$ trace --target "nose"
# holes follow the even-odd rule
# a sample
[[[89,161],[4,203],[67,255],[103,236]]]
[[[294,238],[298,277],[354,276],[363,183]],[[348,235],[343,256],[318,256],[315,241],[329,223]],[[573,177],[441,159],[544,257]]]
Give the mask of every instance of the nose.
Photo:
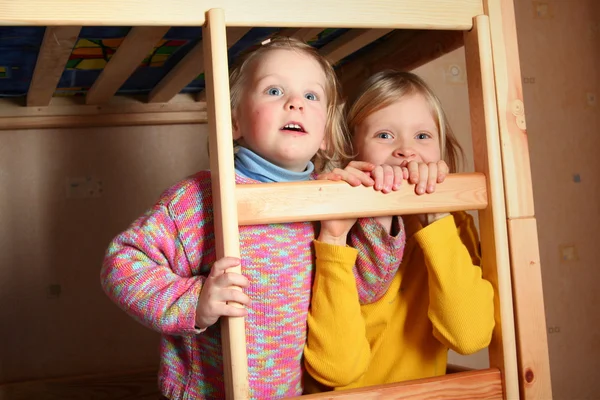
[[[289,95],[284,106],[286,110],[290,110],[303,111],[304,107],[303,98],[300,96],[294,94],[290,95]]]
[[[413,148],[404,144],[399,145],[394,151],[394,157],[405,158],[403,159],[411,160],[416,157],[416,153]]]

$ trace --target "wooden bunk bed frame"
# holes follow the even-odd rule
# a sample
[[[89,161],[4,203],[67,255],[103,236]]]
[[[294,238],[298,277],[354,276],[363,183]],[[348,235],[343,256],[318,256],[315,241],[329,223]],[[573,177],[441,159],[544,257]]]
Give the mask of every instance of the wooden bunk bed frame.
[[[548,399],[552,398],[540,267],[513,4],[511,0],[306,0],[298,3],[279,0],[171,0],[168,7],[160,0],[17,0],[0,0],[0,25],[46,26],[46,32],[25,106],[4,102],[0,108],[1,129],[190,123],[209,122],[217,256],[239,256],[238,225],[357,216],[369,216],[478,209],[485,276],[495,288],[496,327],[489,350],[490,369],[459,372],[440,377],[353,390],[305,396],[309,398],[420,399]],[[340,59],[396,28],[395,38],[372,50],[370,63],[359,60],[344,65],[339,72],[343,83],[364,77],[379,68],[392,67],[410,69],[434,59],[448,51],[464,46],[466,55],[475,173],[451,175],[433,194],[418,198],[407,184],[397,193],[383,195],[364,188],[352,188],[340,182],[318,182],[242,185],[236,188],[234,177],[227,51],[250,27],[288,26],[288,35],[305,38],[326,27],[352,28],[345,39],[321,50],[327,57]],[[134,26],[81,105],[51,100],[67,58],[82,26]],[[149,49],[172,26],[203,26],[203,44],[192,50],[143,101],[130,102],[114,98],[115,93]],[[247,368],[243,317],[222,320],[227,399],[248,399]],[[176,93],[197,74],[203,62],[206,75],[206,92],[191,100]]]

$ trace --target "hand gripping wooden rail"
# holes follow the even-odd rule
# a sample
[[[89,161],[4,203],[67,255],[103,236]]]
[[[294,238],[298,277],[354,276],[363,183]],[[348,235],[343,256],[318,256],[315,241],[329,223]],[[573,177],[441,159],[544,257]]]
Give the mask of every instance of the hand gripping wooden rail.
[[[534,213],[513,4],[511,0],[307,0],[300,2],[277,0],[172,0],[167,8],[162,0],[64,0],[49,2],[45,0],[0,0],[0,25],[39,25],[53,27],[54,33],[68,41],[79,26],[94,25],[134,26],[142,37],[146,26],[202,26],[214,204],[217,256],[239,256],[238,225],[332,218],[343,216],[368,216],[478,209],[485,277],[493,284],[495,292],[496,326],[489,350],[490,369],[457,373],[440,377],[346,391],[306,396],[310,398],[385,399],[551,399],[551,389],[536,225]],[[416,29],[452,35],[462,31],[467,67],[472,133],[476,173],[451,175],[433,195],[415,196],[408,184],[396,193],[384,195],[365,188],[352,188],[343,183],[320,182],[234,186],[234,177],[229,96],[226,27],[261,27]],[[244,322],[241,318],[222,319],[227,399],[248,399],[248,382]],[[30,104],[47,104],[52,92],[52,82],[41,79],[30,92]],[[417,35],[412,48],[426,48],[437,54],[430,35]],[[115,80],[94,90],[99,99],[114,93]],[[412,64],[435,57],[422,51],[410,55]],[[125,80],[129,59],[121,57],[123,66],[112,75]],[[49,79],[56,83],[61,68],[52,68]]]

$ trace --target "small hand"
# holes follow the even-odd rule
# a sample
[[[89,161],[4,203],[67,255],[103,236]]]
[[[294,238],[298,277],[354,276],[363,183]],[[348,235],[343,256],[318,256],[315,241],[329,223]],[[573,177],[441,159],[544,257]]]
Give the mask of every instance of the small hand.
[[[336,168],[333,171],[319,175],[316,179],[322,180],[345,181],[353,187],[362,185],[370,187],[375,183],[371,176],[371,172],[376,167],[372,163],[357,161],[351,161],[344,169]]]
[[[441,161],[428,163],[412,161],[408,162],[404,165],[408,171],[408,179],[409,183],[415,184],[415,192],[418,194],[431,193],[435,192],[436,184],[444,181],[449,171],[447,164],[442,159]]]
[[[224,257],[214,263],[208,276],[205,281],[200,294],[196,314],[196,327],[203,329],[214,324],[220,316],[239,317],[247,315],[246,308],[226,303],[230,301],[238,303],[242,305],[248,305],[250,301],[249,297],[240,290],[250,285],[247,278],[240,274],[231,272],[227,273],[225,271],[230,268],[240,265],[240,260],[232,257]]]

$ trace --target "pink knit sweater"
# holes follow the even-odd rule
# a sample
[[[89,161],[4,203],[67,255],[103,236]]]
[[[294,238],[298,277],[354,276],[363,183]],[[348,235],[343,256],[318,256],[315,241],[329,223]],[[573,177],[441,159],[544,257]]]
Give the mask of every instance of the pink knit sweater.
[[[154,206],[111,242],[104,261],[101,273],[102,286],[109,297],[130,315],[145,325],[161,333],[161,363],[158,382],[163,395],[171,399],[215,399],[224,397],[223,373],[219,323],[201,333],[194,329],[196,308],[204,280],[215,260],[212,203],[210,172],[203,171],[181,182],[165,192]],[[240,245],[243,274],[249,279],[250,285],[245,291],[252,300],[246,320],[246,332],[251,398],[272,399],[301,395],[302,353],[306,338],[307,311],[309,307],[313,261],[312,242],[315,237],[315,224],[306,222],[240,227]],[[362,300],[368,301],[383,294],[400,263],[405,242],[404,229],[392,242],[382,245],[385,236],[374,220],[366,219],[359,222],[354,238],[360,241],[363,250],[355,271]],[[256,183],[256,181],[238,176],[235,183]]]

